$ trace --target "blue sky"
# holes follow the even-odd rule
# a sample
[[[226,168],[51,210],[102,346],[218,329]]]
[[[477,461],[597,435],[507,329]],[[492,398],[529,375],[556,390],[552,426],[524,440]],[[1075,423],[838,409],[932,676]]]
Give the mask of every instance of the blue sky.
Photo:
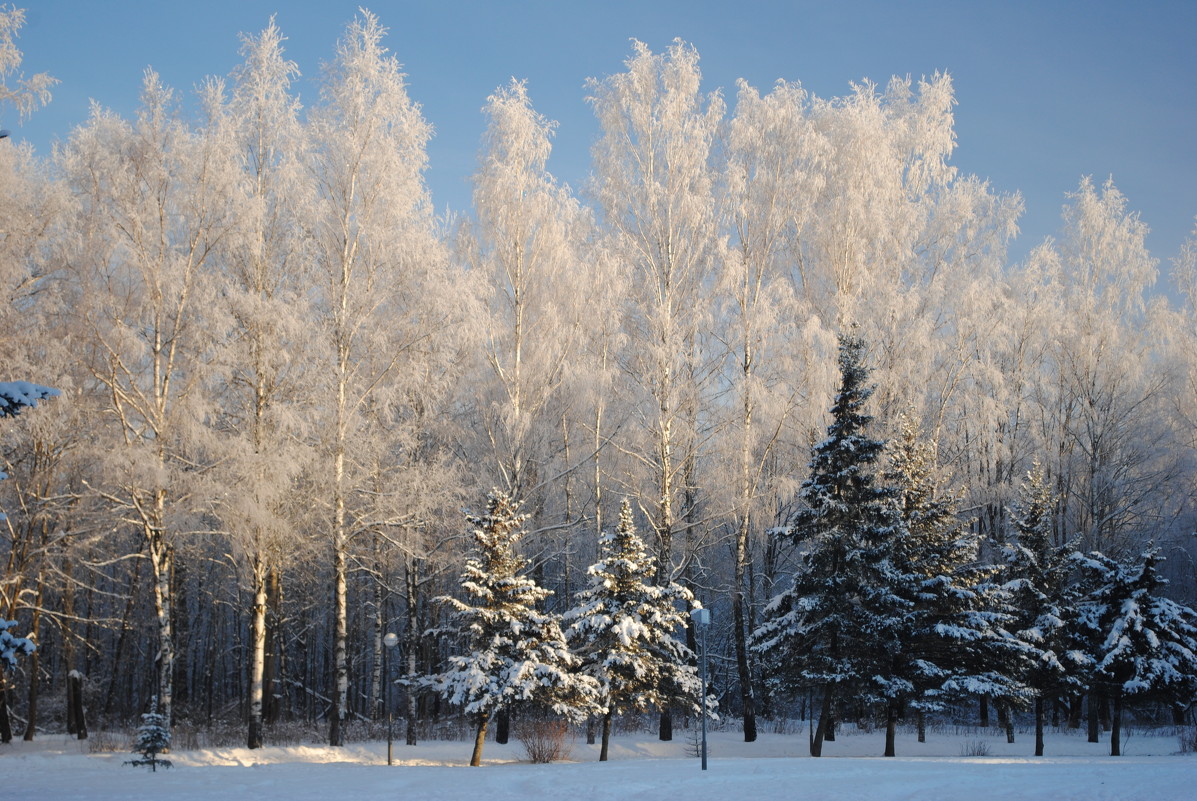
[[[468,207],[469,182],[484,124],[480,110],[488,94],[511,77],[526,79],[536,109],[561,123],[550,168],[575,188],[584,183],[597,126],[586,100],[585,80],[621,71],[634,37],[660,52],[677,36],[698,47],[706,87],[732,98],[738,77],[766,90],[776,79],[796,80],[823,97],[845,94],[851,81],[948,71],[955,81],[958,147],[952,161],[961,171],[985,177],[1000,191],[1021,191],[1027,205],[1015,258],[1058,228],[1060,207],[1083,175],[1113,179],[1152,230],[1148,243],[1165,271],[1197,216],[1197,2],[1185,0],[1142,2],[1022,0],[895,2],[814,2],[771,0],[626,0],[471,2],[460,0],[380,0],[366,4],[390,30],[388,45],[404,65],[412,95],[436,129],[428,178],[438,209]],[[135,112],[142,72],[149,65],[185,96],[205,75],[226,75],[238,62],[238,32],[257,32],[274,13],[306,81],[299,90],[306,105],[316,100],[312,80],[360,3],[335,1],[215,0],[191,4],[162,0],[21,0],[28,16],[20,40],[26,73],[45,71],[61,79],[53,103],[22,126],[7,109],[0,122],[43,152],[86,118],[90,98],[126,116]]]

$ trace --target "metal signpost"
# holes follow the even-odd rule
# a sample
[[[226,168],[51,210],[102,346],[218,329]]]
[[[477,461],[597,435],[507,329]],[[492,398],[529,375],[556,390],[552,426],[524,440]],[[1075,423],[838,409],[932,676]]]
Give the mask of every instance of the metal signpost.
[[[696,609],[691,612],[692,621],[701,633],[700,646],[701,700],[701,770],[707,770],[707,631],[711,618],[709,609]]]
[[[387,718],[387,766],[393,765],[393,718],[391,705],[390,653],[400,640],[394,632],[389,632],[383,637],[383,642],[386,647],[384,651],[384,680],[386,684],[384,694],[384,702],[386,706]]]

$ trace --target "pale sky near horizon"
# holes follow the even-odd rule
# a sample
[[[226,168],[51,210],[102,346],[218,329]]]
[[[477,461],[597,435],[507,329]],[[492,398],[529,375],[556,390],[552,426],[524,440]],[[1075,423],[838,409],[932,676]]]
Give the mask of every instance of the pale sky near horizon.
[[[480,110],[488,94],[513,77],[525,79],[536,110],[560,123],[549,169],[577,190],[585,181],[598,128],[586,98],[585,79],[621,72],[635,37],[659,53],[677,36],[698,48],[707,91],[721,89],[731,106],[738,77],[766,91],[776,79],[796,80],[821,97],[845,95],[851,82],[947,71],[955,81],[957,149],[951,162],[962,171],[988,179],[998,191],[1023,193],[1026,209],[1011,257],[1018,258],[1058,229],[1061,206],[1085,174],[1101,185],[1109,175],[1152,231],[1147,242],[1166,273],[1197,215],[1197,1],[1179,0],[1132,3],[1109,0],[944,0],[809,2],[802,0],[587,0],[474,0],[378,0],[372,3],[335,0],[212,0],[191,4],[159,0],[16,0],[28,16],[19,38],[25,75],[45,71],[60,79],[51,104],[22,125],[7,108],[0,123],[43,153],[86,119],[90,99],[129,118],[135,113],[144,69],[151,66],[190,102],[193,87],[208,75],[227,75],[239,61],[239,32],[259,32],[273,14],[304,77],[298,91],[305,106],[316,102],[314,79],[359,5],[367,6],[391,31],[386,43],[404,66],[411,95],[438,132],[429,149],[428,181],[438,210],[469,208],[469,184],[485,122]]]

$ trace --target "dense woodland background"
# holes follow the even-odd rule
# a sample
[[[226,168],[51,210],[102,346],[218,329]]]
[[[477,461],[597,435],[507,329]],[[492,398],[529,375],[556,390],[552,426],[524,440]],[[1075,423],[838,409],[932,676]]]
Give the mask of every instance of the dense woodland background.
[[[1155,546],[1174,600],[1197,601],[1193,496],[1197,486],[1197,230],[1176,262],[1162,265],[1144,247],[1147,228],[1112,182],[1083,178],[1066,197],[1058,235],[1010,262],[1022,202],[952,168],[954,93],[948,75],[855,86],[845,97],[817,98],[795,83],[704,93],[696,51],[680,41],[661,54],[636,43],[621,72],[590,82],[590,101],[602,127],[585,187],[561,186],[546,169],[555,124],[539,115],[519,81],[489,96],[470,214],[438,219],[422,177],[431,128],[412,99],[378,20],[365,13],[345,30],[311,107],[300,108],[278,29],[243,38],[243,66],[185,100],[148,71],[135,120],[99,109],[50,155],[0,139],[0,355],[4,376],[57,387],[62,393],[0,426],[4,481],[0,486],[0,615],[39,647],[4,677],[17,734],[67,729],[67,674],[80,672],[89,726],[134,722],[156,696],[168,720],[270,726],[282,720],[330,721],[336,745],[343,720],[381,715],[385,632],[401,637],[389,666],[394,677],[437,675],[459,651],[436,597],[457,595],[471,539],[466,513],[480,514],[493,487],[518,500],[529,517],[519,548],[552,613],[571,609],[624,498],[655,559],[657,584],[679,583],[712,611],[711,680],[725,715],[737,716],[750,695],[766,714],[787,714],[802,695],[771,698],[749,640],[769,600],[790,586],[804,546],[783,532],[805,505],[800,490],[840,382],[839,338],[850,333],[866,345],[872,436],[897,442],[909,428],[929,447],[933,480],[990,562],[1016,534],[1010,514],[1036,465],[1048,490],[1052,542],[1126,561]],[[25,114],[48,100],[49,80],[20,76],[16,13],[0,11],[0,101]],[[396,688],[395,711],[424,727],[454,711],[433,692]],[[1163,268],[1175,292],[1158,289]]]

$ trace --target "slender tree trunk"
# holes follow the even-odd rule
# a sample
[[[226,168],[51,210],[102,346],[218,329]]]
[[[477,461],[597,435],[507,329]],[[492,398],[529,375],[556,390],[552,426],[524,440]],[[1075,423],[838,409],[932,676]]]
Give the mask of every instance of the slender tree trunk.
[[[588,715],[586,723],[586,745],[592,745],[596,743],[595,719],[594,715]]]
[[[84,676],[77,671],[71,670],[68,675],[68,706],[70,710],[70,716],[75,720],[76,726],[75,735],[78,740],[86,740],[88,735],[83,699],[83,684]]]
[[[753,495],[752,466],[752,432],[754,407],[751,390],[753,355],[751,338],[746,332],[743,343],[744,351],[742,363],[743,380],[742,395],[743,430],[740,459],[740,519],[736,535],[733,596],[733,620],[738,677],[741,691],[744,742],[754,742],[757,738],[755,699],[747,642],[747,628],[744,592],[747,566],[750,560],[751,507]]]
[[[403,599],[407,608],[407,640],[406,644],[407,678],[407,745],[415,746],[415,728],[419,714],[419,707],[417,694],[415,687],[419,674],[420,623],[419,612],[419,566],[414,558],[408,558],[403,566]]]
[[[506,707],[498,711],[496,718],[496,730],[495,739],[497,744],[505,745],[509,742],[510,730],[510,710]]]
[[[658,733],[660,741],[672,741],[673,737],[673,722],[672,709],[666,707],[661,710],[659,721],[659,731]]]
[[[384,585],[387,580],[387,572],[381,553],[381,538],[375,534],[373,545],[373,556],[376,575],[372,583],[374,607],[373,646],[373,665],[370,690],[373,701],[373,720],[385,720],[390,710],[384,709],[386,698],[384,683],[389,683],[390,675],[383,676],[383,665],[386,660],[383,653],[387,622],[385,608],[387,600],[384,591]]]
[[[987,696],[981,696],[979,700],[979,724],[981,728],[988,728],[990,725],[990,714],[988,698]]]
[[[7,744],[12,742],[12,731],[8,703],[9,694],[7,681],[2,670],[0,673],[0,744]]]
[[[821,757],[822,747],[826,737],[828,727],[831,722],[832,708],[832,694],[830,688],[824,688],[821,712],[814,736],[810,745],[810,756],[815,757]]]
[[[406,676],[407,680],[406,693],[406,745],[411,746],[417,745],[417,733],[418,701],[416,689],[416,681],[418,677],[418,649],[420,644],[418,610],[418,566],[414,558],[409,558],[405,564],[406,648]]]
[[[282,598],[281,573],[277,567],[271,566],[267,572],[267,615],[265,621],[265,646],[263,677],[263,725],[272,725],[278,722],[281,712],[284,689],[281,681],[276,682],[276,678],[282,679],[282,645],[281,640]]]
[[[1091,689],[1088,694],[1087,709],[1087,741],[1091,743],[1095,743],[1099,742],[1099,716],[1097,707],[1099,703],[1096,691]]]
[[[27,699],[27,718],[26,727],[22,737],[25,742],[34,741],[38,711],[40,660],[41,651],[37,648],[29,657],[29,685]],[[40,642],[40,630],[41,610],[44,592],[44,575],[39,571],[37,592],[30,629],[30,634],[35,642]]]
[[[570,541],[573,532],[574,480],[574,474],[572,470],[565,475],[564,494],[564,541],[560,547],[562,554],[562,589],[560,597],[567,599],[573,598],[573,574],[572,563],[573,549]],[[571,448],[570,441],[568,419],[564,413],[561,418],[563,447],[563,460],[566,465],[572,464],[570,452]]]
[[[263,711],[266,644],[266,617],[267,603],[266,570],[261,553],[256,553],[253,558],[252,570],[253,592],[253,601],[251,610],[249,703],[247,747],[251,749],[261,748],[263,744]]]
[[[745,742],[755,742],[757,737],[755,698],[747,644],[744,587],[744,563],[747,558],[747,519],[745,519],[738,537],[733,596],[733,619],[738,677],[740,685],[743,711],[743,730]]]
[[[481,760],[489,719],[489,715],[484,713],[477,716],[476,733],[473,751],[470,762],[470,766],[481,766]]]
[[[920,743],[926,743],[926,718],[925,713],[922,709],[917,712],[917,741]]]
[[[896,757],[896,743],[897,707],[895,702],[891,701],[887,706],[885,746],[884,757]]]
[[[157,689],[158,697],[158,713],[162,715],[168,729],[173,725],[173,686],[175,655],[173,636],[173,600],[171,582],[173,562],[173,549],[165,542],[163,532],[156,529],[149,529],[146,533],[149,543],[149,554],[154,577],[154,596],[159,644]],[[165,518],[163,506],[165,491],[158,491],[159,509],[163,514],[158,517],[159,522]]]
[[[348,684],[347,643],[348,631],[346,551],[347,547],[344,490],[344,442],[342,433],[334,458],[334,503],[333,560],[334,582],[334,644],[333,661],[334,687],[330,720],[329,745],[339,747],[344,745],[344,720],[347,714]],[[339,419],[338,427],[343,429],[344,421]],[[345,414],[342,407],[338,415]]]
[[[65,581],[62,598],[63,617],[60,626],[62,641],[62,665],[68,676],[75,670],[75,648],[72,622],[75,617],[75,587],[71,560],[64,557],[63,572]],[[74,706],[70,701],[70,685],[67,681],[66,725],[68,734],[75,735],[78,729]]]
[[[669,401],[672,397],[672,386],[667,369],[661,384],[656,390],[659,407],[657,441],[656,468],[658,472],[659,507],[655,528],[657,539],[657,559],[655,583],[659,586],[664,586],[668,583],[672,569],[672,545],[674,522],[673,496],[674,492],[672,412]],[[660,741],[671,741],[673,737],[672,710],[667,706],[660,711],[658,736]]]
[[[1035,699],[1035,756],[1043,756],[1044,752],[1044,700],[1042,694],[1038,694]]]
[[[612,713],[609,708],[603,715],[601,742],[599,761],[602,762],[608,761],[609,753],[609,744],[612,727]]]
[[[1110,756],[1121,756],[1121,737],[1122,707],[1123,695],[1121,687],[1115,687],[1113,695],[1113,710],[1111,723]]]

